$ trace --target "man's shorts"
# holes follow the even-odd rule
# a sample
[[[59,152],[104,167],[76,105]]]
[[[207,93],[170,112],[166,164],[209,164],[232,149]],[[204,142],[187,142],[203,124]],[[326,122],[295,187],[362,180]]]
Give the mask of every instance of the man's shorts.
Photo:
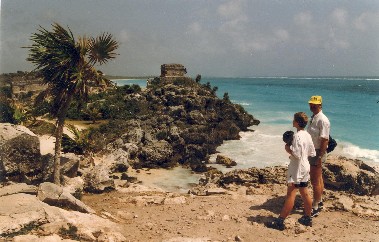
[[[312,157],[308,157],[309,164],[312,166],[317,166],[317,163],[318,157],[320,153],[320,149],[316,149],[316,156]],[[325,153],[323,157],[321,157],[321,164],[325,163],[326,162],[326,158],[327,156]]]

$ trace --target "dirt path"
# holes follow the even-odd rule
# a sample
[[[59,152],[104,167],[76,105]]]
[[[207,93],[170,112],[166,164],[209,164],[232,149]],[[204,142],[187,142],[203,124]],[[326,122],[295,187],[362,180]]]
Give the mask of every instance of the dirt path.
[[[265,192],[253,195],[244,195],[244,189],[229,194],[206,196],[196,196],[185,194],[161,193],[157,192],[133,193],[114,192],[97,195],[85,195],[82,200],[86,204],[96,210],[98,215],[104,216],[122,225],[122,233],[130,241],[254,241],[364,241],[379,242],[379,221],[372,218],[361,218],[349,212],[338,211],[327,209],[332,207],[329,201],[325,202],[325,210],[313,222],[313,227],[307,228],[297,223],[297,219],[302,215],[301,203],[297,201],[297,206],[285,223],[288,229],[281,231],[265,228],[264,223],[280,212],[284,199],[285,186],[278,185],[265,188]],[[268,190],[274,191],[269,195],[265,195]]]

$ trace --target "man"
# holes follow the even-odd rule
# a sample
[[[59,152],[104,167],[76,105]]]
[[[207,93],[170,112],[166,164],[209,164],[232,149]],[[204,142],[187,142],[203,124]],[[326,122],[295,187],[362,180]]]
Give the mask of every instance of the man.
[[[322,109],[322,96],[312,96],[309,101],[310,110],[313,114],[307,129],[308,133],[311,135],[314,146],[316,150],[316,157],[309,157],[310,169],[310,174],[311,182],[313,189],[312,218],[318,216],[323,207],[322,196],[324,188],[324,184],[322,174],[322,165],[326,160],[326,151],[328,144],[330,129],[330,123],[328,118],[323,114]]]

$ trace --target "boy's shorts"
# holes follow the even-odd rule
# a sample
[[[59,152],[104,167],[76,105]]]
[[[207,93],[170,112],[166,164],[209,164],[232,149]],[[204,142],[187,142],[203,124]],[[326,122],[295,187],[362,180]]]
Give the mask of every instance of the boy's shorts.
[[[299,183],[294,183],[294,185],[296,188],[307,187],[308,187],[308,182],[301,182]]]

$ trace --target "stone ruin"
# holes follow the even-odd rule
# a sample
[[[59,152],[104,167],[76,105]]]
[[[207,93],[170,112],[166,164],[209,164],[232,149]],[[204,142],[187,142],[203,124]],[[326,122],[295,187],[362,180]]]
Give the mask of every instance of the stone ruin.
[[[152,78],[147,80],[147,87],[151,86],[152,85],[158,85],[177,82],[178,81],[184,83],[190,83],[192,79],[191,78],[186,76],[187,70],[182,64],[162,64],[161,67],[161,75],[158,77]]]
[[[159,77],[184,77],[187,72],[186,68],[183,65],[179,64],[164,64],[162,65],[161,66],[161,76]]]
[[[42,79],[38,78],[26,78],[22,76],[12,77],[11,88],[12,86],[12,93],[17,96],[22,93],[27,93],[31,92],[34,93],[38,93],[45,90],[48,86],[43,84]]]

